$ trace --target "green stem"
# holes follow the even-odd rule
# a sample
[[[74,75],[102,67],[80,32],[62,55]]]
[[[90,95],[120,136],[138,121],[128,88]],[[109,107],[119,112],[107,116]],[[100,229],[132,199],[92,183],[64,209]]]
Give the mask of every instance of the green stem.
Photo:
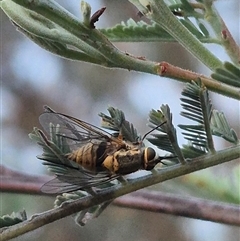
[[[35,31],[32,33],[40,38],[46,39],[46,43],[51,47],[51,41],[55,41],[60,45],[62,40],[64,44],[69,44],[76,47],[84,53],[79,52],[69,51],[68,50],[57,52],[57,48],[48,50],[67,58],[78,59],[88,62],[90,62],[111,68],[120,68],[158,75],[170,77],[181,81],[188,82],[200,77],[208,89],[216,92],[236,99],[240,99],[240,92],[239,90],[228,85],[224,85],[218,82],[179,68],[171,68],[169,64],[153,62],[140,57],[131,56],[130,54],[124,53],[119,50],[102,34],[96,29],[90,29],[83,24],[74,16],[53,1],[51,0],[37,0],[33,1],[29,0],[1,0],[1,6],[3,9],[8,7],[7,11],[13,18],[14,22],[18,25],[18,20],[23,26],[27,28],[27,24],[22,17],[17,14],[19,9],[11,9],[11,4],[15,4],[15,7],[20,5],[25,8],[21,8],[29,13],[27,14],[35,17],[38,14],[37,20],[41,19],[47,23],[47,26],[55,26],[57,30],[56,34],[55,28],[51,29],[40,23],[41,28],[34,29],[32,24],[29,29],[22,28],[26,31]],[[175,18],[171,12],[170,13],[171,18],[186,31],[187,31]],[[211,56],[207,54],[203,56],[211,62]],[[219,66],[218,61],[213,61],[213,66]],[[165,21],[162,23],[168,23],[165,25],[172,25],[171,22]],[[204,47],[199,42],[196,46]],[[167,10],[166,13],[171,11],[164,5]],[[197,40],[191,35],[191,39]],[[169,70],[174,69],[173,73]],[[200,52],[205,53],[203,52],[200,47]],[[31,21],[35,20],[31,17]]]
[[[211,103],[207,103],[209,102],[209,98],[207,90],[205,87],[202,87],[200,90],[199,97],[200,99],[203,116],[205,132],[206,132],[208,149],[211,153],[215,153],[214,143],[213,141],[212,132],[210,127],[211,109]]]
[[[216,9],[212,6],[212,2],[204,1],[205,11],[205,20],[209,22],[218,38],[221,42],[229,56],[234,63],[238,65],[240,64],[240,48],[235,41],[220,15],[218,13]]]
[[[207,49],[203,45],[200,41],[189,32],[177,19],[172,13],[168,7],[163,0],[151,0],[151,12],[146,16],[156,22],[171,35],[182,45],[191,53],[197,58],[204,64],[212,70],[214,70],[223,66],[222,62]]]
[[[218,152],[212,155],[208,155],[200,157],[184,165],[179,164],[159,170],[156,174],[152,175],[148,175],[131,180],[125,185],[118,185],[107,189],[99,193],[95,196],[88,196],[73,202],[64,204],[60,207],[34,216],[29,220],[23,222],[10,227],[7,229],[3,230],[0,237],[1,241],[5,241],[18,236],[60,219],[88,208],[116,198],[118,197],[137,190],[146,187],[177,177],[196,171],[203,169],[229,161],[240,157],[240,145],[237,145],[224,150]]]
[[[58,4],[51,0],[47,1],[43,0],[35,1],[32,3],[27,0],[12,1],[8,0],[2,0],[1,6],[4,11],[9,17],[11,19],[24,30],[32,34],[48,40],[56,41],[72,45],[76,47],[90,56],[95,58],[104,62],[105,57],[94,45],[92,39],[88,37],[89,29],[82,24],[76,17],[68,12]],[[76,35],[71,34],[72,32]]]
[[[86,27],[74,16],[66,11],[60,6],[53,1],[37,0],[33,2],[29,0],[12,0],[16,3],[29,10],[33,11],[50,20],[54,23],[70,33],[74,38],[72,42],[76,41],[76,37],[83,41],[83,45],[81,42],[79,48],[83,49],[84,46],[84,52],[92,56],[99,56],[95,54],[100,54],[102,57],[102,61],[101,65],[109,67],[115,67],[139,71],[143,68],[148,73],[156,74],[156,63],[148,61],[144,61],[135,57],[122,52],[115,47],[105,36],[95,29],[90,29]],[[5,4],[9,4],[9,2],[5,0]],[[59,35],[57,40],[61,40]]]

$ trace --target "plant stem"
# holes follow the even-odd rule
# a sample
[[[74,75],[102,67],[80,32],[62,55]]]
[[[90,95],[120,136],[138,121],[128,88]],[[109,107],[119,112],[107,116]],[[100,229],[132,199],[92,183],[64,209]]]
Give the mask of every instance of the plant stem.
[[[182,45],[191,53],[204,64],[212,70],[214,70],[223,66],[222,62],[207,49],[203,45],[199,40],[195,37],[182,25],[172,13],[168,7],[163,0],[151,0],[151,9],[150,13],[146,15],[149,18],[156,22],[171,35]]]
[[[4,241],[18,236],[47,224],[55,221],[80,211],[107,201],[114,199],[118,197],[137,190],[142,188],[156,184],[163,181],[167,180],[199,170],[226,162],[240,157],[240,145],[237,145],[218,152],[213,155],[208,155],[200,157],[184,165],[179,164],[165,168],[159,170],[156,174],[152,175],[148,175],[131,180],[125,185],[117,185],[109,188],[99,193],[94,196],[88,196],[76,201],[68,203],[64,203],[61,207],[36,215],[34,215],[31,219],[15,225],[3,230],[0,237],[2,241]]]
[[[238,65],[240,64],[240,48],[232,36],[225,23],[214,7],[213,8],[212,2],[206,1],[204,1],[205,11],[206,11],[205,16],[205,20],[209,22],[218,38],[221,42],[221,43],[225,48],[226,51],[233,62]]]
[[[174,66],[166,62],[162,62],[160,63],[159,64],[159,75],[162,76],[169,77],[175,79],[179,81],[186,82],[196,81],[200,78],[202,82],[207,88],[208,89],[215,92],[235,99],[240,100],[240,89],[238,88],[227,85],[212,79],[200,74]]]
[[[122,196],[114,200],[113,204],[118,206],[139,209],[147,211],[157,212],[194,218],[218,222],[227,224],[240,226],[239,213],[240,211],[238,206],[223,204],[193,197],[187,199],[181,196],[174,194],[156,191],[142,190],[138,190],[138,191]],[[3,192],[44,195],[49,195],[40,191],[40,187],[49,180],[49,176],[35,176],[11,170],[3,166],[0,166],[0,171],[2,178],[1,188]],[[110,203],[106,202],[100,208],[99,212]],[[191,208],[193,205],[199,207],[195,211]],[[208,211],[213,210],[218,207],[218,212]],[[9,178],[11,181],[9,184]]]
[[[90,62],[111,68],[120,68],[158,75],[162,76],[166,76],[185,82],[189,82],[198,78],[201,78],[204,84],[209,90],[240,100],[240,93],[239,89],[218,82],[206,77],[171,65],[164,62],[160,63],[147,60],[142,57],[136,57],[126,53],[124,53],[118,49],[100,32],[96,29],[89,29],[74,16],[53,1],[37,0],[33,1],[27,0],[18,0],[9,1],[4,0],[0,3],[2,8],[8,11],[10,18],[13,17],[13,21],[18,25],[19,17],[21,20],[22,28],[26,31],[32,33],[38,37],[35,42],[42,38],[46,40],[46,42],[40,42],[47,45],[49,51],[51,51],[51,45],[53,45],[52,53],[53,52],[63,57],[82,60],[86,62]],[[11,7],[11,4],[15,4],[15,6],[22,6],[20,10],[30,12],[26,15],[33,16],[38,15],[37,20],[42,19],[49,26],[58,26],[54,29],[48,28],[43,24],[36,28],[36,23],[31,24],[31,23],[25,21],[24,17],[17,15]],[[75,51],[68,49],[63,50],[60,46],[66,46],[69,44],[73,46],[81,51]],[[204,47],[199,43],[194,45],[196,50],[202,53],[206,53],[200,50]],[[214,68],[220,65],[219,61],[213,58]],[[164,3],[163,13],[170,11]],[[170,12],[171,19],[181,25]],[[163,22],[169,25],[175,24],[165,19]],[[212,59],[207,53],[203,57],[208,60]],[[197,41],[192,35],[191,37],[195,40]],[[32,22],[35,20],[32,17]],[[197,50],[200,45],[201,48]],[[60,47],[61,51],[58,50]],[[188,31],[182,26],[185,30]]]
[[[144,190],[140,190],[118,198],[113,201],[113,204],[118,206],[138,209],[146,211],[150,211],[156,213],[163,213],[176,215],[210,221],[232,225],[240,226],[240,221],[239,217],[240,213],[239,205],[229,205],[222,203],[218,202],[210,201],[203,199],[191,197],[191,199],[174,194],[155,191]]]

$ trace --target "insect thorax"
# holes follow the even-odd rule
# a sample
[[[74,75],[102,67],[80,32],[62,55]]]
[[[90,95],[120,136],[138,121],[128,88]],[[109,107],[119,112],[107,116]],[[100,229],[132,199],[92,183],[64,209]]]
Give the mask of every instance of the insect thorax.
[[[123,175],[132,173],[138,170],[143,168],[143,166],[142,153],[140,149],[130,150],[121,149],[113,154],[114,155],[110,155],[104,160],[102,165],[107,169],[113,173]]]

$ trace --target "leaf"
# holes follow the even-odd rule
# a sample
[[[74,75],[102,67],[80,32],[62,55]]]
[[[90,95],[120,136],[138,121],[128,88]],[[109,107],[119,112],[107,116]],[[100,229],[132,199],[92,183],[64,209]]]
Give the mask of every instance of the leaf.
[[[65,138],[59,134],[59,128],[55,128],[55,126],[51,123],[49,123],[50,135],[49,139],[41,130],[37,129],[39,128],[34,128],[33,132],[29,134],[30,139],[37,141],[37,142],[43,149],[43,154],[36,157],[39,159],[44,160],[43,165],[47,165],[50,171],[56,174],[62,174],[66,173],[71,169],[79,169],[80,167],[77,163],[72,161],[65,157],[65,154],[69,153],[70,149],[67,143]]]
[[[210,120],[212,113],[212,106],[211,101],[209,97],[207,89],[203,86],[200,80],[197,82],[192,82],[191,84],[187,84],[181,94],[185,97],[181,99],[182,103],[181,104],[185,111],[181,112],[181,115],[197,123],[198,124],[186,125],[177,125],[183,130],[182,135],[183,133],[185,139],[189,141],[189,145],[183,145],[183,152],[190,155],[185,157],[195,157],[201,154],[205,153],[209,150],[213,150],[213,144],[211,132],[210,127]],[[195,149],[195,154],[193,153]]]
[[[177,156],[181,163],[184,159],[180,148],[178,145],[177,141],[176,130],[173,125],[172,122],[172,115],[170,111],[170,109],[168,105],[162,105],[160,109],[161,110],[152,110],[149,115],[149,122],[150,122],[149,126],[153,128],[157,131],[160,132],[156,134],[152,133],[150,138],[147,138],[147,140],[160,149],[167,151]]]
[[[7,227],[11,226],[24,221],[27,220],[27,215],[25,210],[23,210],[23,211],[15,213],[14,211],[11,215],[4,215],[0,217],[0,228]]]
[[[84,226],[86,223],[94,218],[98,217],[111,202],[112,201],[107,201],[109,202],[105,202],[98,205],[92,206],[91,208],[85,209],[81,211],[74,214],[73,216],[75,220],[75,223],[81,226]],[[72,202],[84,197],[88,195],[87,192],[78,190],[80,191],[77,191],[69,193],[64,193],[62,194],[57,196],[55,202],[54,201],[54,206],[55,208],[60,206],[67,202]]]
[[[240,68],[229,62],[225,62],[222,68],[217,68],[214,73],[211,74],[211,77],[216,80],[220,82],[228,84],[236,87],[240,87]]]
[[[180,22],[194,35],[199,39],[203,38],[201,39],[205,38],[204,37],[203,33],[198,30],[200,29],[196,29],[198,28],[188,19],[181,19]]]
[[[103,29],[99,29],[104,35],[108,37],[110,41],[117,42],[150,42],[159,41],[170,42],[174,41],[175,42],[174,38],[170,35],[157,24],[153,22],[151,24],[145,23],[147,22],[141,21],[135,22],[134,20],[130,18],[126,23],[122,21],[121,23],[114,26],[110,28]]]
[[[185,157],[192,159],[202,155],[206,154],[206,149],[195,145],[193,143],[189,142],[188,145],[184,144],[181,149],[184,156]]]
[[[142,20],[137,22],[130,18],[126,23],[122,21],[121,23],[114,26],[110,28],[103,29],[99,29],[110,41],[115,42],[176,42],[176,40],[159,25],[153,21],[148,24]],[[200,31],[196,28],[194,24],[192,24],[190,20],[181,20],[184,25],[202,42],[216,42],[209,38],[209,34],[205,36],[204,32]],[[206,27],[205,32],[206,34]],[[203,23],[200,24],[203,25]]]
[[[211,128],[214,135],[219,136],[232,143],[236,144],[240,141],[239,140],[236,133],[234,129],[230,127],[223,112],[220,112],[216,110],[213,110],[213,112],[211,120]]]
[[[137,142],[139,139],[140,138],[138,134],[137,135],[137,131],[133,125],[133,124],[126,120],[125,117],[124,113],[120,110],[116,109],[112,107],[109,107],[108,110],[110,116],[103,114],[105,113],[100,113],[99,115],[102,119],[102,121],[101,126],[104,128],[116,131],[120,133],[122,135],[123,139],[132,142]]]

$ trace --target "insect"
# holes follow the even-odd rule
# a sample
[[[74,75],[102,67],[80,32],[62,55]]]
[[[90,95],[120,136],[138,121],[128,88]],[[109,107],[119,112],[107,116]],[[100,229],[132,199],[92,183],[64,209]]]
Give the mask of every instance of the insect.
[[[44,107],[46,111],[38,118],[41,124],[48,133],[49,131],[49,123],[58,128],[58,135],[65,140],[70,148],[70,152],[66,153],[62,158],[66,159],[65,163],[57,164],[62,166],[66,169],[64,174],[59,175],[54,179],[45,184],[42,188],[42,192],[53,193],[59,193],[72,191],[80,189],[85,189],[97,186],[106,183],[123,175],[129,174],[142,169],[145,170],[152,170],[163,158],[158,156],[153,148],[149,147],[143,147],[142,141],[134,143],[123,139],[121,135],[116,136],[110,134],[102,129],[83,121],[61,113],[57,113],[48,107]],[[76,164],[74,165],[67,165],[71,162]],[[49,159],[45,161],[51,162]]]

